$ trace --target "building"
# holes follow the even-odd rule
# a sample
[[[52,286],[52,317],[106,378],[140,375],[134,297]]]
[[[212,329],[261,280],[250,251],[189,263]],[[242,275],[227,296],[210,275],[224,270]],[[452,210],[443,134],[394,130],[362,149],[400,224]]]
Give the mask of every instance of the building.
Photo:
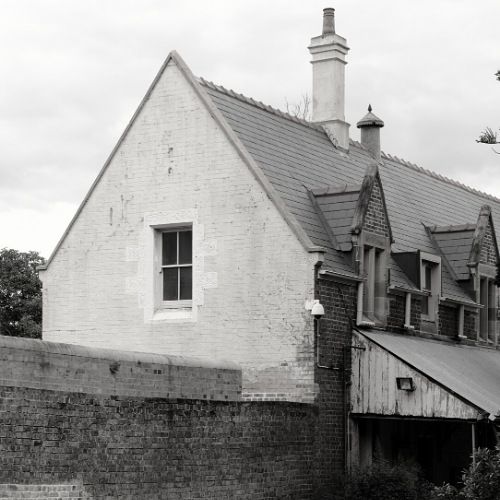
[[[434,482],[453,481],[458,471],[467,465],[473,446],[493,444],[498,438],[500,355],[498,351],[498,293],[493,283],[499,255],[494,220],[500,212],[500,201],[382,152],[380,134],[384,123],[371,110],[358,122],[362,142],[350,140],[344,110],[344,74],[348,47],[345,39],[335,33],[333,9],[325,9],[323,31],[309,46],[313,65],[313,121],[306,122],[195,76],[175,51],[168,57],[42,272],[44,303],[44,341],[164,354],[234,360],[242,367],[244,401],[285,401],[317,406],[316,467],[318,483],[330,484],[335,470],[369,462],[378,449],[387,458],[414,456],[425,466]],[[313,317],[318,300],[325,310],[320,320]]]

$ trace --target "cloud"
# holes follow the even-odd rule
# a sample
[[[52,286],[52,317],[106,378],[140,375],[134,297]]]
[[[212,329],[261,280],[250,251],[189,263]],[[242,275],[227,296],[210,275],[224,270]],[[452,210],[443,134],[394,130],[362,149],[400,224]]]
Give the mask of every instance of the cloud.
[[[46,248],[47,241],[55,243],[64,230],[60,223],[70,220],[146,92],[168,53],[176,48],[195,74],[283,110],[286,96],[292,103],[311,91],[311,68],[307,48],[311,37],[321,34],[323,1],[258,0],[243,2],[224,0],[175,2],[162,0],[43,0],[3,0],[0,22],[0,71],[2,75],[0,102],[0,212],[12,221],[3,222],[0,245],[14,247],[31,237],[30,249]],[[349,47],[346,88],[346,120],[351,123],[351,137],[360,138],[355,124],[365,113],[369,102],[386,125],[382,132],[382,148],[386,152],[500,197],[500,183],[490,182],[500,160],[488,147],[474,143],[484,127],[500,128],[500,84],[493,75],[500,65],[498,61],[500,2],[485,0],[477,8],[462,0],[406,1],[336,0],[336,31],[347,39]],[[19,234],[30,220],[43,222],[45,230]]]

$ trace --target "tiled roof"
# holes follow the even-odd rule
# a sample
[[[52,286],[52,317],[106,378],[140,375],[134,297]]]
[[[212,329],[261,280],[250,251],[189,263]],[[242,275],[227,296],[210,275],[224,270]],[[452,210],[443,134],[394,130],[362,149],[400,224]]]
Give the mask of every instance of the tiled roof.
[[[199,77],[198,82],[205,86],[236,98],[244,102],[258,107],[276,115],[296,122],[313,129],[323,132],[322,126],[316,124],[299,118],[272,107],[264,104],[260,101],[256,101],[243,95],[230,90]],[[413,163],[404,160],[381,151],[382,158],[399,163],[419,172],[461,188],[469,192],[480,196],[486,199],[500,203],[500,199],[488,193],[482,192],[452,179],[448,178],[429,170],[420,167]],[[357,141],[350,139],[350,145],[367,150]]]
[[[327,197],[321,204],[328,202],[328,198],[344,196],[348,193],[333,194],[345,186],[356,186],[361,184],[367,167],[375,161],[370,152],[353,140],[348,153],[336,148],[321,127],[290,116],[254,100],[212,84],[201,79],[201,83],[213,102],[314,244],[326,248],[324,268],[352,276],[353,272],[342,253],[335,249],[308,194],[308,190]],[[395,252],[419,250],[435,254],[436,250],[424,226],[452,226],[469,221],[476,221],[481,207],[488,199],[494,216],[500,212],[500,200],[462,185],[385,153],[379,169],[394,241],[392,248]],[[469,297],[443,265],[443,295],[454,300],[471,302]],[[347,200],[342,200],[338,213],[333,203],[329,217],[338,218],[342,209],[349,210],[348,206],[340,207]],[[337,231],[335,237],[340,241],[345,233]]]
[[[317,189],[312,191],[316,198],[319,206],[326,218],[339,244],[342,251],[349,251],[352,249],[351,236],[351,227],[355,211],[359,196],[361,185],[355,186],[344,186],[340,188],[335,188]]]
[[[472,244],[474,237],[475,224],[469,224],[473,228],[468,230],[438,231],[433,231],[436,240],[441,250],[444,254],[456,274],[458,279],[468,279],[470,276],[470,270],[467,264],[469,260]],[[467,227],[462,225],[457,227]]]

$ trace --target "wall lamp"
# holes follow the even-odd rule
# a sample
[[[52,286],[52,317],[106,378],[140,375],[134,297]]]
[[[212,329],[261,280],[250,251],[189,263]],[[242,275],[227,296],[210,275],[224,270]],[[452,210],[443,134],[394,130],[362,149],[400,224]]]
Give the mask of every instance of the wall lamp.
[[[415,386],[412,378],[410,377],[402,378],[398,377],[397,379],[396,377],[397,386],[398,390],[413,391],[417,388]]]

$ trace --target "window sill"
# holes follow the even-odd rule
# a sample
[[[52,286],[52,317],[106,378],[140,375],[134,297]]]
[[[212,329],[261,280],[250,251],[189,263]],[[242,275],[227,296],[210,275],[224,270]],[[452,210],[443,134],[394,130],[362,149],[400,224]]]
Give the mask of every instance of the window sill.
[[[152,320],[155,321],[190,320],[193,319],[193,308],[190,306],[177,305],[158,309],[155,310]]]
[[[185,300],[181,301],[168,301],[162,302],[160,306],[159,305],[158,310],[180,309],[191,309],[192,307],[192,300]]]

